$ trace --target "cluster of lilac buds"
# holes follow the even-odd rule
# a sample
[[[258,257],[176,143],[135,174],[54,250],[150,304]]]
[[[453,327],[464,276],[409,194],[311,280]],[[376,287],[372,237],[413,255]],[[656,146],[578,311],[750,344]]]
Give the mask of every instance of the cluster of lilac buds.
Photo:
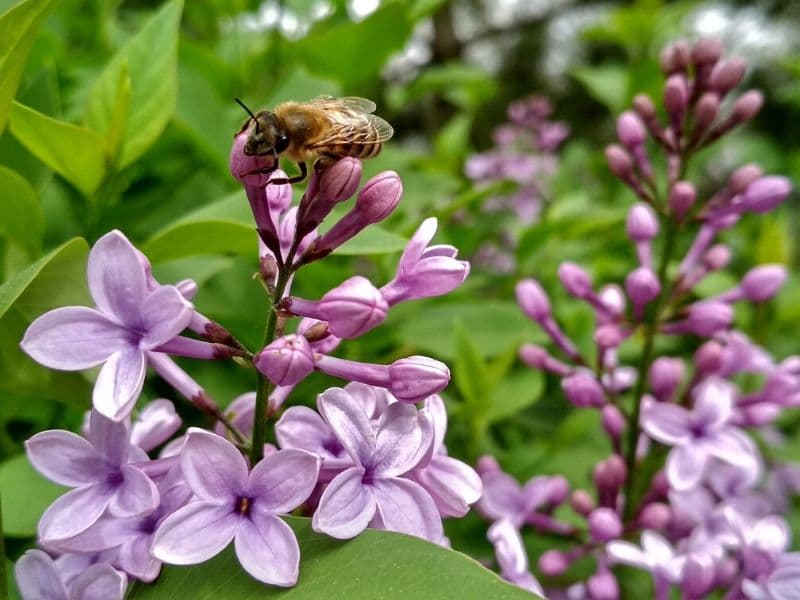
[[[482,208],[489,212],[511,210],[522,224],[530,224],[538,219],[542,209],[550,197],[550,181],[558,168],[558,150],[569,134],[569,127],[563,122],[550,120],[553,110],[551,102],[543,96],[533,96],[512,102],[507,109],[508,122],[496,127],[493,132],[494,149],[470,156],[465,165],[465,175],[480,187],[485,187],[498,182],[510,181],[516,183],[516,189],[508,194],[496,194],[487,199]],[[507,233],[502,247],[487,243],[478,251],[477,260],[504,271],[513,270],[513,251],[515,242]]]
[[[273,169],[272,159],[244,155],[244,132],[234,138],[230,170],[244,186],[256,223],[259,245],[258,279],[267,293],[269,305],[263,348],[253,352],[221,326],[199,313],[191,302],[198,290],[191,279],[168,286],[154,280],[148,260],[119,230],[106,234],[91,248],[87,278],[95,307],[63,307],[44,314],[30,325],[21,346],[34,360],[57,370],[82,370],[102,365],[94,385],[93,406],[81,435],[65,431],[44,431],[25,443],[30,462],[47,478],[71,489],[48,508],[38,524],[38,549],[29,551],[17,562],[17,578],[23,598],[123,598],[129,581],[153,582],[164,564],[201,564],[232,543],[242,568],[259,581],[276,586],[294,586],[299,576],[300,550],[294,532],[281,516],[295,511],[312,517],[313,530],[337,538],[354,538],[367,527],[404,532],[447,546],[441,519],[464,516],[481,495],[481,479],[468,465],[448,456],[443,442],[448,418],[439,393],[450,382],[449,368],[433,358],[412,355],[383,366],[334,357],[337,345],[381,325],[389,309],[400,302],[446,294],[460,285],[469,273],[469,263],[457,259],[455,247],[430,244],[438,226],[435,218],[424,221],[402,253],[395,278],[379,287],[356,275],[314,301],[289,295],[292,281],[303,265],[320,260],[367,227],[388,217],[402,196],[402,184],[396,172],[384,172],[364,183],[349,211],[320,235],[317,230],[336,205],[356,195],[361,179],[361,162],[348,157],[313,175],[299,203],[292,207],[292,188],[283,172]],[[208,360],[232,359],[256,373],[255,391],[239,396],[224,410],[171,356]],[[149,368],[215,422],[211,431],[193,427],[181,433],[181,422],[170,400],[161,399],[135,410]],[[317,411],[298,405],[282,410],[295,385],[316,370],[351,382],[320,394]],[[272,417],[279,448],[265,442],[268,419]],[[301,317],[294,333],[285,332],[291,317]]]
[[[655,599],[670,598],[677,587],[683,598],[696,599],[721,591],[729,598],[784,599],[795,597],[800,586],[800,558],[789,551],[789,527],[782,516],[791,495],[800,492],[800,466],[766,464],[749,430],[775,435],[768,428],[784,410],[800,405],[800,359],[794,356],[778,362],[734,327],[733,303],[764,303],[777,293],[788,275],[782,265],[760,265],[747,272],[733,288],[711,297],[700,297],[697,284],[710,273],[725,269],[732,253],[717,237],[746,214],[772,211],[791,194],[787,178],[764,174],[758,166],[748,165],[736,169],[722,188],[706,196],[682,177],[693,154],[756,115],[764,99],[755,89],[736,96],[734,91],[747,69],[743,59],[723,57],[720,42],[703,38],[692,46],[681,40],[663,51],[661,65],[666,77],[663,101],[667,121],[662,123],[653,101],[641,94],[617,122],[618,143],[605,149],[610,169],[640,200],[629,209],[625,227],[636,263],[621,283],[596,285],[587,271],[570,261],[560,264],[557,276],[568,294],[590,306],[596,322],[592,349],[580,348],[560,325],[545,290],[535,279],[524,280],[517,285],[517,299],[524,313],[547,333],[554,351],[526,343],[519,352],[522,362],[560,377],[564,397],[575,407],[596,410],[613,452],[594,466],[591,489],[569,489],[564,480],[536,477],[522,487],[488,458],[478,464],[485,489],[480,512],[494,523],[489,531],[502,568],[512,547],[520,570],[503,572],[503,576],[529,589],[536,589],[522,545],[515,542],[523,526],[563,537],[573,545],[569,550],[551,550],[538,557],[538,570],[546,587],[550,576],[572,582],[567,597],[617,598],[620,593],[613,566],[624,563],[651,573]],[[657,355],[657,337],[687,336],[685,343],[697,347],[693,356]],[[587,555],[594,558],[597,571],[585,581],[570,579],[570,565]],[[553,508],[564,501],[585,524],[577,527],[552,516]],[[741,374],[756,374],[763,380],[759,389],[740,387]],[[664,169],[650,160],[656,150],[665,156]],[[621,363],[619,357],[639,354],[633,364]]]

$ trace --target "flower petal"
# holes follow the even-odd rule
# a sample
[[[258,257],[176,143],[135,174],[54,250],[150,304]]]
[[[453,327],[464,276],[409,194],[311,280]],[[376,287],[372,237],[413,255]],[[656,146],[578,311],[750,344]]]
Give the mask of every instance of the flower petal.
[[[421,258],[425,249],[434,236],[438,226],[438,222],[435,217],[431,217],[424,220],[414,234],[404,250],[401,257],[398,270],[398,278],[414,268]]]
[[[447,413],[444,401],[438,394],[433,394],[426,399],[424,405],[424,410],[430,417],[434,432],[433,453],[437,455],[444,446],[444,439],[447,428]]]
[[[50,311],[39,317],[29,326],[21,343],[22,349],[37,362],[50,368],[69,371],[86,369],[97,365],[108,359],[114,353],[122,350],[130,345],[132,337],[129,332],[96,310],[86,307],[65,307]]]
[[[151,555],[150,550],[152,543],[152,536],[148,535],[139,535],[120,547],[117,562],[119,567],[131,575],[145,582],[152,582],[160,574],[162,562]]]
[[[606,546],[606,551],[612,562],[625,564],[646,569],[650,569],[650,564],[646,555],[639,547],[631,543],[623,541],[616,540],[609,542]]]
[[[708,457],[706,450],[702,446],[694,444],[686,444],[674,447],[669,453],[666,463],[666,474],[669,482],[677,491],[684,491],[692,488],[699,483],[703,476]]]
[[[797,600],[800,596],[800,566],[782,566],[777,569],[767,578],[766,587],[769,593],[769,598],[784,600]]]
[[[507,516],[518,526],[524,517],[525,501],[521,487],[515,479],[506,473],[498,470],[486,473],[482,476],[483,494],[479,501],[478,507],[485,516],[492,520],[497,520]]]
[[[93,406],[100,413],[110,419],[120,421],[129,415],[142,389],[146,373],[146,362],[144,353],[136,348],[131,348],[115,353],[108,359],[98,375],[93,392]]]
[[[438,511],[431,497],[423,488],[413,481],[400,478],[374,479],[370,484],[377,506],[377,510],[383,522],[387,529],[405,533],[426,539],[435,543],[441,542],[443,535],[442,521]]]
[[[294,532],[285,522],[272,514],[259,512],[252,515],[252,519],[243,519],[234,541],[236,554],[243,568],[255,578],[265,583],[291,588],[297,581],[299,571],[300,549]]]
[[[166,518],[156,531],[151,552],[158,559],[166,563],[181,565],[195,564],[206,561],[220,552],[233,540],[242,518],[232,510],[232,505],[221,506],[201,501],[192,503],[180,509]]]
[[[488,540],[493,544],[498,565],[505,576],[525,573],[529,569],[528,557],[520,533],[511,521],[507,519],[500,519],[490,526],[487,533]]]
[[[644,406],[641,415],[641,426],[648,435],[655,440],[669,445],[673,445],[687,440],[691,437],[690,428],[690,417],[688,411],[676,405],[652,402]]]
[[[25,442],[27,455],[32,465],[47,478],[58,484],[71,487],[76,487],[98,482],[109,470],[91,443],[84,438],[74,433],[62,430],[49,430],[38,433]]]
[[[723,427],[704,439],[704,444],[710,454],[723,461],[735,466],[740,466],[750,469],[754,468],[758,469],[758,452],[751,438],[742,431],[734,427]]]
[[[442,517],[462,517],[468,512],[470,504],[475,502],[481,497],[482,489],[482,483],[480,478],[474,470],[466,464],[456,459],[446,456],[438,455],[433,458],[427,467],[412,471],[410,477],[424,488],[432,497]]]
[[[105,510],[113,491],[109,486],[98,484],[75,489],[63,495],[50,505],[41,518],[38,525],[38,534],[40,541],[46,543],[70,538],[86,530],[99,519]]]
[[[338,388],[330,388],[320,395],[318,401],[319,412],[330,426],[337,438],[351,458],[358,464],[370,467],[375,447],[375,433],[374,428],[363,408],[356,403],[345,390]]]
[[[194,306],[186,300],[174,286],[161,286],[148,294],[141,307],[142,319],[142,326],[145,332],[140,342],[140,348],[144,350],[150,350],[171,340],[180,334],[188,325],[194,313]]]
[[[155,510],[159,503],[159,491],[149,477],[138,468],[130,465],[124,465],[121,470],[124,482],[118,487],[109,504],[109,511],[112,515],[120,517],[127,517],[142,516],[150,513]]]
[[[267,456],[252,469],[246,494],[253,498],[253,502],[273,514],[285,514],[301,505],[311,494],[317,482],[321,460],[316,455],[302,450],[286,449]]]
[[[372,474],[381,478],[399,476],[411,470],[416,464],[415,459],[419,460],[419,454],[423,441],[427,441],[429,449],[433,437],[423,435],[423,430],[418,419],[417,410],[414,405],[398,402],[389,406],[381,417],[379,423],[376,438]],[[428,433],[433,434],[430,427]]]
[[[127,421],[118,422],[107,418],[98,412],[94,410],[90,412],[88,438],[96,450],[105,460],[110,465],[121,466],[128,462],[130,451],[130,429]]]
[[[15,575],[20,595],[25,600],[45,599],[52,600],[67,600],[68,596],[66,588],[62,582],[59,574],[51,557],[41,550],[33,549],[27,551],[15,564]]]
[[[96,564],[91,566],[78,576],[71,584],[70,597],[76,600],[122,600],[125,594],[127,583],[127,575],[116,570],[110,564]]]
[[[189,430],[182,454],[181,466],[186,482],[195,494],[201,499],[218,504],[228,503],[229,499],[234,498],[245,490],[248,482],[248,471],[246,463],[240,452],[224,438],[203,430],[193,428]]]
[[[691,414],[692,421],[696,424],[702,425],[707,429],[713,429],[719,427],[730,419],[733,409],[733,394],[730,384],[719,378],[711,377],[702,383],[695,395],[693,408]]]
[[[339,539],[348,539],[356,536],[365,529],[375,513],[376,507],[376,501],[361,482],[365,472],[362,467],[354,467],[344,471],[335,477],[324,491],[320,499],[318,507],[312,518],[312,527],[315,531],[323,533]]]
[[[330,441],[338,443],[332,430],[317,412],[307,406],[292,406],[285,411],[275,426],[275,432],[277,440],[281,448],[291,448],[309,451],[323,457],[333,455],[326,446],[330,446]]]
[[[120,231],[114,230],[103,236],[96,242],[89,255],[87,271],[90,292],[98,308],[119,323],[139,327],[140,308],[147,292],[147,282],[145,270],[133,245]]]

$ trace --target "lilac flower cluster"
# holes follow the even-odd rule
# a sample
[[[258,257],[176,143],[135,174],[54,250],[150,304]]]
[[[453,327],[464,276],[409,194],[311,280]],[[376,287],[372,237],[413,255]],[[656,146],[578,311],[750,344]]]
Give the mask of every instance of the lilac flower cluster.
[[[337,204],[354,196],[361,180],[361,162],[347,158],[312,176],[299,204],[292,207],[292,189],[281,170],[262,175],[271,160],[243,155],[244,133],[234,138],[230,171],[243,184],[256,221],[260,254],[258,277],[270,300],[263,348],[253,353],[221,326],[199,313],[191,302],[198,289],[192,280],[164,286],[154,279],[147,258],[118,230],[104,235],[91,249],[88,265],[89,288],[96,307],[63,307],[44,314],[30,325],[21,346],[35,360],[54,369],[79,370],[102,365],[94,386],[93,405],[80,435],[66,431],[41,431],[25,443],[30,462],[47,478],[71,489],[48,508],[38,524],[38,549],[28,551],[17,563],[16,575],[23,598],[123,598],[128,580],[154,581],[164,564],[200,564],[232,543],[242,567],[257,580],[277,586],[293,586],[299,577],[300,549],[292,528],[280,517],[294,511],[311,517],[314,530],[338,538],[354,538],[367,527],[405,532],[447,546],[441,519],[463,516],[481,495],[481,479],[468,465],[448,456],[443,442],[448,417],[439,393],[451,379],[446,365],[426,356],[410,356],[386,365],[361,363],[332,356],[342,340],[355,338],[382,324],[390,307],[404,301],[446,294],[461,284],[469,272],[469,263],[457,259],[455,247],[430,244],[437,227],[436,219],[425,220],[402,253],[395,278],[379,287],[356,275],[314,301],[290,295],[290,286],[299,268],[323,258],[366,227],[387,217],[400,201],[403,185],[395,172],[383,172],[363,184],[351,209],[321,235],[316,231]],[[224,412],[203,388],[172,359],[171,355],[207,360],[234,359],[257,374],[256,391],[236,398]],[[159,399],[135,411],[148,367],[215,422],[212,432],[194,427],[180,434],[181,422],[170,400]],[[296,384],[316,370],[351,382],[320,394],[317,411],[301,405],[282,409]],[[265,442],[265,431],[272,416],[279,448]],[[290,317],[302,317],[294,334],[284,332]]]
[[[489,532],[504,577],[528,589],[538,589],[519,538],[520,528],[529,526],[573,543],[568,551],[549,550],[537,558],[542,576],[563,576],[577,559],[591,555],[596,561],[596,572],[584,582],[577,582],[565,591],[570,598],[614,599],[621,593],[612,567],[617,564],[629,564],[652,574],[656,599],[669,599],[676,585],[684,599],[702,598],[721,590],[730,598],[785,600],[795,598],[800,585],[800,554],[789,552],[789,527],[782,516],[790,496],[800,492],[800,466],[767,464],[750,432],[757,428],[762,435],[776,437],[771,425],[784,410],[800,405],[800,359],[794,356],[778,362],[733,325],[735,302],[763,303],[777,294],[788,274],[782,265],[760,265],[747,272],[735,287],[712,297],[700,297],[697,285],[706,275],[726,268],[732,251],[717,237],[748,214],[772,211],[789,196],[791,188],[787,178],[765,174],[754,164],[735,169],[724,186],[705,198],[683,176],[691,156],[756,115],[763,101],[755,89],[736,96],[734,90],[747,70],[743,59],[723,57],[720,42],[705,38],[691,46],[681,40],[663,52],[665,125],[660,120],[655,105],[647,96],[639,95],[617,122],[619,143],[606,148],[610,170],[640,199],[629,211],[625,227],[638,263],[621,282],[597,286],[585,269],[567,261],[558,266],[558,278],[569,295],[590,305],[596,321],[591,354],[578,347],[558,323],[544,288],[533,278],[519,282],[516,295],[523,312],[544,330],[561,358],[542,347],[525,344],[519,357],[531,367],[558,375],[565,398],[576,407],[597,411],[613,452],[595,465],[592,476],[594,490],[572,489],[561,477],[536,477],[521,487],[488,456],[478,463],[485,492],[478,507],[493,524]],[[657,355],[657,337],[680,337],[685,346],[697,348],[692,356]],[[561,504],[584,521],[583,527],[554,516],[553,511]],[[757,374],[763,383],[756,389],[742,388],[742,375]],[[622,344],[628,344],[624,355],[639,353],[634,365],[619,362]],[[650,162],[654,148],[665,156],[664,169]]]

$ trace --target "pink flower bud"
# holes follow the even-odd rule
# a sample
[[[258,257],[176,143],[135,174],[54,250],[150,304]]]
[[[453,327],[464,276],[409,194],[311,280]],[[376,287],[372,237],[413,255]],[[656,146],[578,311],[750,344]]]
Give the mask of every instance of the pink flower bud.
[[[696,42],[691,51],[691,59],[694,64],[698,66],[713,64],[719,60],[723,51],[723,46],[720,40],[713,38],[702,38]]]
[[[478,458],[475,468],[479,475],[483,475],[489,473],[501,471],[501,467],[495,457],[490,455],[483,455]]]
[[[570,367],[551,356],[544,348],[530,344],[524,344],[520,347],[519,354],[520,359],[529,366],[536,369],[549,371],[557,374],[562,377],[564,377],[573,371]]]
[[[728,186],[733,194],[740,194],[746,190],[748,186],[763,176],[763,170],[757,165],[750,163],[737,168],[730,176],[728,182]]]
[[[747,65],[744,59],[737,57],[733,57],[717,62],[713,68],[709,77],[709,86],[723,95],[738,85],[744,75]]]
[[[769,265],[761,265],[750,270],[743,278],[739,286],[744,296],[748,301],[756,303],[763,302],[771,298],[778,292],[785,282],[787,275],[786,269],[781,265],[771,264]]]
[[[740,96],[734,103],[732,110],[731,118],[734,123],[742,123],[751,119],[759,112],[764,102],[764,95],[758,90],[749,90]]]
[[[386,317],[389,307],[377,288],[365,278],[360,276],[354,276],[328,292],[320,300],[318,306],[318,318],[328,322],[329,331],[337,337],[345,339],[358,337],[382,323]],[[315,317],[317,315],[303,315]]]
[[[702,344],[695,353],[694,358],[695,368],[699,374],[709,374],[718,371],[722,365],[724,349],[717,341],[712,340]]]
[[[702,264],[710,271],[715,271],[723,269],[729,264],[731,257],[731,252],[729,248],[723,244],[716,244],[708,249],[702,257]]]
[[[618,439],[626,426],[625,418],[617,407],[611,404],[606,404],[601,410],[601,421],[604,429],[612,439]]]
[[[625,111],[619,117],[617,121],[617,135],[621,143],[628,148],[634,148],[642,145],[646,139],[646,130],[641,120],[637,114],[631,111]]]
[[[612,144],[606,147],[605,154],[609,168],[614,175],[625,181],[629,180],[633,175],[633,164],[632,160],[626,151],[620,146]]]
[[[569,294],[580,299],[588,297],[592,292],[592,282],[590,277],[586,271],[575,263],[569,262],[562,262],[558,269],[558,276],[561,283]]]
[[[659,357],[652,363],[648,374],[651,390],[656,398],[662,401],[669,400],[674,392],[683,380],[685,368],[682,360],[678,358],[664,357]]]
[[[646,267],[640,267],[629,273],[625,280],[625,286],[628,296],[633,304],[637,306],[643,306],[656,299],[659,295],[661,290],[660,283],[655,273],[650,269]]]
[[[695,554],[689,553],[686,558],[686,561],[683,567],[682,574],[681,588],[687,598],[697,599],[706,597],[715,582],[715,565],[716,561],[709,556],[700,554]]]
[[[257,369],[274,384],[284,386],[295,385],[314,370],[314,361],[311,346],[304,336],[295,334],[290,334],[277,339],[263,349],[254,358],[254,363]]]
[[[633,205],[627,214],[626,223],[626,231],[629,238],[636,242],[652,240],[658,233],[659,229],[658,219],[650,206],[641,202]]]
[[[361,162],[356,158],[346,157],[341,159],[325,170],[320,178],[319,188],[318,193],[333,202],[341,202],[351,197],[355,192],[361,179],[362,171],[362,167]]]
[[[356,207],[364,220],[370,223],[376,223],[388,217],[397,206],[403,193],[402,183],[397,173],[393,171],[385,171],[370,179],[361,190],[356,201]]]
[[[231,174],[239,181],[245,185],[257,187],[262,187],[266,185],[270,177],[270,173],[261,173],[255,172],[261,170],[267,170],[271,172],[277,165],[273,156],[249,156],[244,154],[245,145],[249,134],[249,130],[245,130],[235,136],[231,150],[229,160],[229,166]]]
[[[621,520],[615,511],[606,507],[600,507],[591,512],[587,520],[590,537],[595,541],[602,542],[606,542],[618,538],[621,534],[623,529]]]
[[[694,115],[695,127],[701,132],[706,131],[713,123],[716,119],[719,113],[720,103],[720,98],[715,92],[706,92],[700,98],[695,106]]]
[[[756,213],[763,213],[771,211],[779,205],[787,198],[791,191],[791,186],[790,182],[787,178],[779,176],[766,176],[758,179],[750,184],[742,195],[741,203],[746,209]]]
[[[600,384],[594,376],[587,372],[576,372],[576,373],[562,379],[561,386],[568,401],[575,406],[583,408],[590,407],[601,407],[605,402],[603,389]]]
[[[393,362],[388,369],[390,382],[388,388],[397,399],[405,402],[416,403],[446,388],[450,380],[450,371],[444,363],[425,356],[413,356]]]
[[[693,207],[696,197],[696,192],[694,187],[691,183],[683,181],[678,181],[671,188],[669,194],[669,201],[670,207],[677,217],[681,218]]]
[[[549,477],[549,493],[547,503],[551,506],[557,506],[563,503],[569,495],[570,487],[568,480],[564,477],[559,475]]]
[[[684,71],[688,65],[690,56],[690,51],[687,43],[683,40],[680,40],[666,47],[665,47],[660,56],[660,65],[662,70],[667,76],[678,71]]]
[[[595,505],[593,498],[586,490],[575,490],[571,496],[570,503],[573,510],[580,515],[586,516],[594,509]]]
[[[617,600],[620,596],[619,586],[615,575],[609,570],[601,570],[590,577],[587,581],[587,590],[592,600]]]
[[[667,527],[671,519],[672,513],[670,507],[666,504],[658,502],[653,502],[645,506],[641,511],[638,518],[639,524],[643,529],[656,530],[661,530]]]
[[[637,94],[633,100],[633,107],[637,114],[646,122],[648,122],[656,118],[656,109],[652,100],[645,94]]]
[[[678,322],[666,324],[664,328],[664,332],[681,334],[686,333],[698,335],[704,337],[709,337],[728,328],[733,320],[733,309],[727,304],[716,301],[701,301],[690,305],[686,318]]]
[[[627,477],[627,470],[624,461],[618,455],[614,454],[604,461],[602,461],[596,465],[593,471],[593,480],[599,491],[605,495],[609,492],[615,493],[624,483]]]
[[[669,77],[665,83],[664,92],[664,105],[666,110],[674,121],[681,121],[688,106],[689,96],[688,82],[685,76],[680,74],[674,74]]]
[[[601,350],[605,351],[619,346],[629,335],[629,331],[623,328],[619,325],[615,323],[607,323],[598,327],[594,333],[593,340]]]
[[[530,318],[537,322],[543,321],[549,318],[551,314],[549,301],[546,293],[538,282],[533,279],[526,279],[519,282],[516,287],[516,293],[517,301],[525,314]]]
[[[541,555],[538,562],[539,569],[545,576],[556,576],[561,574],[569,567],[570,561],[566,554],[557,550],[548,550]]]

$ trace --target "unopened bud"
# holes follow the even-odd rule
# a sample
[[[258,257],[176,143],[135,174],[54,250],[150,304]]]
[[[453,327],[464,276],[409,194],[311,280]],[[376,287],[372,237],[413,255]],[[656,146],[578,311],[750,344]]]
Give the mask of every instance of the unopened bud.
[[[406,402],[415,403],[443,390],[448,384],[450,380],[450,372],[445,364],[437,360],[423,356],[413,356],[393,362],[389,367],[390,384],[388,388],[397,399]]]
[[[721,57],[723,50],[723,45],[720,40],[713,38],[702,38],[696,42],[691,51],[691,59],[694,64],[698,66],[702,66],[716,63]]]
[[[690,305],[685,319],[681,321],[665,324],[664,332],[682,334],[688,333],[705,337],[709,337],[728,328],[733,320],[733,310],[727,303],[715,301],[701,301]]]
[[[622,533],[623,527],[619,516],[613,509],[606,507],[599,507],[590,514],[587,520],[590,537],[595,541],[600,542],[606,542],[619,537]]]
[[[652,502],[644,507],[641,511],[638,518],[639,524],[643,529],[656,530],[656,531],[664,529],[670,523],[672,512],[670,508],[667,504],[656,502]]]
[[[662,401],[669,400],[681,382],[684,376],[684,364],[682,360],[678,358],[664,357],[658,357],[652,364],[649,370],[648,376],[651,390],[656,398]]]
[[[597,572],[588,579],[586,585],[589,596],[592,600],[617,600],[620,596],[619,586],[615,575],[609,570],[603,570]]]
[[[382,323],[385,319],[389,307],[379,290],[366,278],[359,276],[354,276],[328,292],[321,298],[318,304],[318,314],[305,315],[301,313],[295,313],[304,316],[310,316],[328,322],[330,332],[339,338],[348,339],[358,337]]]
[[[716,63],[709,77],[709,86],[723,95],[738,85],[742,78],[746,70],[747,65],[744,59],[737,57],[732,57]]]
[[[688,105],[689,95],[688,83],[685,76],[680,74],[674,74],[667,79],[664,89],[664,106],[673,121],[682,121],[684,115]]]
[[[670,75],[679,71],[684,71],[689,64],[690,52],[688,44],[684,40],[680,40],[668,46],[661,52],[660,59],[660,64],[663,74]]]
[[[341,202],[351,197],[355,192],[360,182],[362,171],[362,167],[361,162],[356,158],[346,157],[339,160],[324,171],[320,178],[320,185],[318,193],[322,195],[333,202]]]
[[[483,455],[478,458],[475,469],[480,476],[489,473],[501,471],[501,467],[495,457],[490,455]]]
[[[613,348],[617,348],[629,335],[629,331],[623,328],[619,325],[615,323],[607,323],[598,327],[594,333],[593,340],[601,350],[605,351]]]
[[[593,498],[586,490],[575,490],[571,496],[570,503],[573,510],[578,514],[586,516],[594,509],[595,505]]]
[[[695,367],[698,373],[703,375],[713,373],[719,370],[722,365],[724,349],[719,342],[712,340],[702,344],[695,353],[694,358]]]
[[[738,124],[749,120],[756,116],[760,110],[764,102],[764,98],[763,93],[758,90],[749,90],[740,96],[734,103],[731,116],[732,121]]]
[[[634,97],[632,104],[635,111],[646,123],[656,118],[656,109],[652,100],[645,94],[639,94]]]
[[[671,188],[669,192],[669,203],[672,210],[677,217],[682,218],[692,207],[696,199],[696,191],[694,187],[691,183],[684,181],[677,181]]]
[[[758,165],[750,163],[737,168],[730,176],[728,182],[728,186],[733,194],[739,194],[745,191],[747,187],[758,179],[763,176],[763,171]]]
[[[625,111],[619,117],[617,121],[617,135],[621,143],[628,148],[633,148],[641,146],[646,141],[646,130],[639,116],[635,113],[631,111]]]
[[[787,198],[791,191],[791,183],[787,178],[779,176],[765,176],[756,180],[747,187],[741,198],[741,203],[746,209],[756,213],[763,213],[771,211],[779,205]]]
[[[527,316],[537,322],[541,322],[549,318],[551,314],[550,304],[546,293],[539,283],[533,279],[526,279],[519,282],[516,287],[516,292],[517,302]]]
[[[703,265],[710,271],[717,271],[726,267],[729,263],[731,259],[731,251],[725,244],[716,244],[705,252],[702,258]]]
[[[605,403],[603,390],[600,384],[592,374],[585,372],[578,372],[562,379],[561,386],[568,401],[577,407],[601,407]]]
[[[612,439],[618,439],[625,428],[626,424],[625,418],[617,407],[611,404],[606,404],[601,411],[601,421],[604,429]]]
[[[277,166],[273,156],[245,155],[244,150],[249,134],[249,128],[237,134],[234,138],[229,158],[229,166],[231,174],[244,185],[256,187],[266,186],[271,173]]]
[[[629,238],[635,242],[648,241],[652,239],[658,234],[659,228],[658,220],[653,210],[649,205],[642,203],[637,203],[632,206],[628,213],[626,220],[626,232]]]
[[[640,267],[629,273],[625,280],[625,286],[628,296],[633,304],[637,306],[643,306],[656,299],[659,295],[661,290],[660,283],[657,276],[650,268],[644,267]]]
[[[633,164],[632,160],[626,151],[620,146],[612,144],[606,147],[605,154],[609,168],[614,175],[625,181],[630,180],[633,176]]]
[[[787,275],[786,269],[782,265],[774,264],[761,265],[750,270],[743,278],[740,283],[739,287],[746,299],[751,302],[758,303],[763,302],[770,299],[778,292],[785,282]]]
[[[356,203],[356,209],[360,211],[362,218],[371,223],[376,223],[386,218],[396,207],[399,202],[403,192],[402,183],[397,173],[393,171],[385,171],[372,178],[367,182],[359,193]]]
[[[720,103],[720,98],[715,92],[706,92],[700,98],[695,106],[694,115],[694,119],[695,127],[701,132],[706,131],[713,123],[716,119],[719,113]]]
[[[686,598],[696,599],[705,598],[710,591],[715,582],[716,561],[709,556],[689,553],[686,558],[682,572],[681,587],[684,592]]]
[[[312,350],[307,339],[303,335],[292,334],[277,339],[267,346],[254,357],[254,363],[257,369],[275,385],[286,386],[295,385],[314,370],[314,363]]]
[[[548,550],[541,555],[538,562],[539,569],[544,575],[551,576],[556,576],[561,574],[569,567],[570,561],[566,554],[557,550]]]
[[[577,264],[570,262],[562,262],[558,269],[558,276],[561,283],[569,294],[580,299],[588,297],[592,292],[592,282],[588,273]]]

